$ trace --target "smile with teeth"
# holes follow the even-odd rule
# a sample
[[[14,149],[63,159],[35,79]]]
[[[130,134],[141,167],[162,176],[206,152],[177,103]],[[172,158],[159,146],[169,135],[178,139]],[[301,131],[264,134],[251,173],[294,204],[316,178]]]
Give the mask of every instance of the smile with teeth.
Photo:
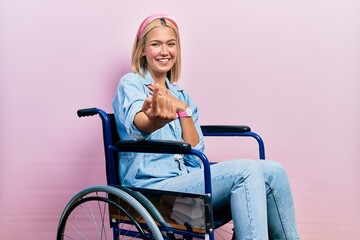
[[[157,61],[164,63],[168,62],[170,59],[166,58],[167,59],[158,59]]]

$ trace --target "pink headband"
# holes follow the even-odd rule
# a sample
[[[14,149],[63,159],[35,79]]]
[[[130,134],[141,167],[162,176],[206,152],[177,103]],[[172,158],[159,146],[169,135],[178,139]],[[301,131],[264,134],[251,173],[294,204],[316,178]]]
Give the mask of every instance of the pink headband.
[[[162,19],[163,18],[168,20],[172,22],[178,30],[178,27],[175,21],[171,16],[164,14],[157,13],[149,16],[142,22],[138,30],[138,40],[140,40],[140,38],[146,26],[153,21],[158,19]]]

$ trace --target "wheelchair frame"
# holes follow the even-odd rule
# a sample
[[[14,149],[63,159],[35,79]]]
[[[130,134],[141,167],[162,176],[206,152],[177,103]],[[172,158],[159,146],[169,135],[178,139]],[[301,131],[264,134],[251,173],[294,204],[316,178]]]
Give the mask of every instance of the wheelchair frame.
[[[176,239],[175,234],[180,235],[185,239],[192,239],[193,237],[214,240],[214,228],[224,223],[214,224],[214,214],[212,209],[211,196],[212,192],[211,185],[211,181],[210,162],[204,153],[192,148],[190,144],[182,142],[170,141],[140,141],[120,140],[116,130],[116,126],[113,114],[109,114],[102,110],[97,108],[89,108],[78,110],[77,115],[80,117],[99,115],[102,121],[103,137],[106,165],[107,186],[95,186],[87,188],[81,191],[72,198],[65,208],[59,222],[57,237],[58,240],[66,238],[65,228],[68,223],[68,218],[77,207],[83,204],[88,204],[93,201],[103,202],[106,206],[114,208],[122,212],[126,219],[125,224],[133,224],[137,230],[124,233],[136,238],[139,233],[142,239]],[[120,186],[118,175],[117,156],[120,151],[125,152],[143,152],[152,153],[185,154],[194,155],[200,158],[204,166],[204,172],[205,194],[200,194],[178,193],[166,191],[143,189],[137,189]],[[149,201],[146,195],[151,196],[162,195],[160,194],[188,197],[198,197],[203,204],[205,209],[205,226],[202,233],[197,232],[190,226],[186,226],[186,229],[176,229],[164,219],[162,215],[155,206],[154,202]],[[259,148],[259,159],[265,159],[265,152],[263,140],[259,135],[251,131],[250,127],[246,126],[238,126],[206,125],[201,127],[204,136],[229,136],[252,137],[257,141]],[[114,239],[118,239],[116,236],[122,235],[122,229],[118,228],[119,222],[109,216],[110,226],[114,235]],[[143,223],[138,223],[129,210],[124,208],[119,202],[137,212],[141,217]],[[144,224],[148,230],[142,231],[142,224]],[[103,229],[98,239],[103,239]],[[226,218],[225,222],[230,220]],[[101,228],[105,228],[102,224]]]

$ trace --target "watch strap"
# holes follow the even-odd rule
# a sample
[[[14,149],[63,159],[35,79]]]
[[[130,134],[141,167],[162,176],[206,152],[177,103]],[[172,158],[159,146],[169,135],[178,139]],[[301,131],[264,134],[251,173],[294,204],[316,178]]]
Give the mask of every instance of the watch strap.
[[[177,112],[177,117],[180,118],[184,118],[189,117],[186,111],[181,111],[183,112]]]
[[[188,107],[184,110],[186,111],[177,112],[177,117],[180,118],[187,118],[192,116],[192,109],[191,111],[190,107]]]

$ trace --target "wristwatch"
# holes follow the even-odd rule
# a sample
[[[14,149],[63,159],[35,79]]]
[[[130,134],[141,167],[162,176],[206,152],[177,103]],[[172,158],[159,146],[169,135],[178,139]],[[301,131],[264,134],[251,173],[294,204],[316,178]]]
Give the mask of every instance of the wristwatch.
[[[191,117],[193,112],[191,108],[189,107],[188,107],[184,110],[186,111],[177,112],[177,117],[180,118],[186,118]]]

